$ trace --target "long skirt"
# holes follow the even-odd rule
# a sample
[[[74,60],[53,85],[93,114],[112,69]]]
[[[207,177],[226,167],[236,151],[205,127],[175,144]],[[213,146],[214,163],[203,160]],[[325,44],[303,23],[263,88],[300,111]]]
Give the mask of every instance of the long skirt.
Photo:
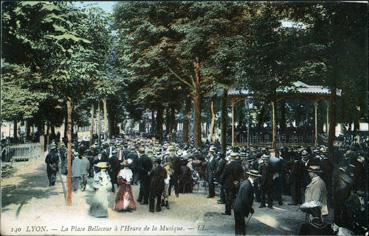
[[[101,189],[97,189],[93,198],[91,205],[90,204],[89,214],[96,217],[100,218],[104,218],[108,217],[108,193],[106,188],[99,188]]]
[[[116,196],[114,210],[119,211],[131,210],[135,210],[136,208],[136,204],[133,196],[132,191],[131,185],[124,181],[122,181],[118,180],[119,188],[119,189]]]

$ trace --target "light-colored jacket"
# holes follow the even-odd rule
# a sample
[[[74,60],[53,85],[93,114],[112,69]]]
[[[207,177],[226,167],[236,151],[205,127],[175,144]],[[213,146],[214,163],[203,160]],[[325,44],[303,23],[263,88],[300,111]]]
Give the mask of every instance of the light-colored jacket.
[[[72,166],[72,176],[75,177],[81,177],[81,160],[79,158],[75,158],[73,161]]]
[[[90,163],[88,159],[84,157],[83,156],[80,160],[80,169],[81,175],[88,175],[90,167]]]
[[[327,198],[327,191],[326,186],[323,180],[318,176],[314,177],[306,188],[305,193],[305,202],[316,201],[321,203],[322,207],[321,211],[322,215],[328,215]]]
[[[72,169],[72,176],[75,177],[81,177],[83,175],[87,175],[88,173],[89,168],[90,164],[88,160],[84,157],[82,158],[76,158],[73,160]]]

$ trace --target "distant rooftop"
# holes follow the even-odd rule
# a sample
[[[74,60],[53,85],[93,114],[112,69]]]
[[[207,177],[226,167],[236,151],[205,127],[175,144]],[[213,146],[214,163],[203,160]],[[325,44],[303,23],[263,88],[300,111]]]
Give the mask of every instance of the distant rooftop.
[[[322,86],[318,85],[309,85],[300,81],[295,81],[297,82],[293,82],[291,86],[289,86],[277,89],[277,93],[280,94],[291,94],[314,95],[318,95],[325,96],[330,95],[330,89],[327,87]],[[253,96],[253,92],[249,90],[245,89],[237,89],[233,88],[228,91],[228,96],[238,96],[240,97]],[[341,96],[342,91],[341,89],[337,89],[337,96]],[[224,94],[218,94],[221,96]]]

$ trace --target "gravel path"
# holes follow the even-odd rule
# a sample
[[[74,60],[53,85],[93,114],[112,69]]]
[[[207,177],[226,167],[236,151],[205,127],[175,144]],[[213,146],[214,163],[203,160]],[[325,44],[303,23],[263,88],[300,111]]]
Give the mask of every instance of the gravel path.
[[[233,216],[223,216],[224,206],[216,203],[217,198],[207,199],[203,188],[192,194],[180,194],[179,199],[174,196],[170,196],[170,210],[163,208],[161,213],[149,213],[147,205],[137,205],[137,210],[131,213],[127,212],[120,213],[109,210],[109,218],[98,219],[88,215],[89,201],[93,193],[89,185],[86,191],[73,194],[73,203],[71,207],[65,206],[64,193],[66,178],[59,175],[55,186],[49,188],[46,173],[46,168],[41,158],[26,165],[16,172],[14,177],[3,179],[1,183],[2,189],[1,235],[234,235],[234,221]],[[254,235],[287,235],[296,234],[300,225],[304,219],[304,215],[294,206],[277,206],[272,210],[267,208],[259,209],[258,203],[254,203],[255,213],[251,219],[247,228],[247,234]],[[138,186],[133,186],[134,197],[138,196]],[[110,193],[110,207],[113,206],[114,193]],[[290,198],[285,196],[283,202],[288,202]]]

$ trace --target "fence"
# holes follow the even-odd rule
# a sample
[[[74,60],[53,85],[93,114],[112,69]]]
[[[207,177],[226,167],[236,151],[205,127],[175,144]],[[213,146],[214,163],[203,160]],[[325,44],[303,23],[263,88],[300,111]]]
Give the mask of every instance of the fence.
[[[313,143],[313,136],[310,134],[299,135],[295,134],[288,135],[284,134],[280,134],[278,135],[277,136],[277,146],[281,147],[284,146],[289,146],[308,145],[312,145]],[[250,142],[248,142],[247,137],[247,135],[239,133],[237,133],[235,138],[235,142],[237,145],[246,146],[250,143],[250,145],[259,146],[271,146],[272,142],[272,135],[270,134],[253,134],[249,136],[250,138]]]
[[[41,144],[39,143],[26,143],[28,144],[23,144],[8,146],[2,147],[1,156],[1,160],[6,162],[13,161],[26,161],[39,158],[43,153]]]

